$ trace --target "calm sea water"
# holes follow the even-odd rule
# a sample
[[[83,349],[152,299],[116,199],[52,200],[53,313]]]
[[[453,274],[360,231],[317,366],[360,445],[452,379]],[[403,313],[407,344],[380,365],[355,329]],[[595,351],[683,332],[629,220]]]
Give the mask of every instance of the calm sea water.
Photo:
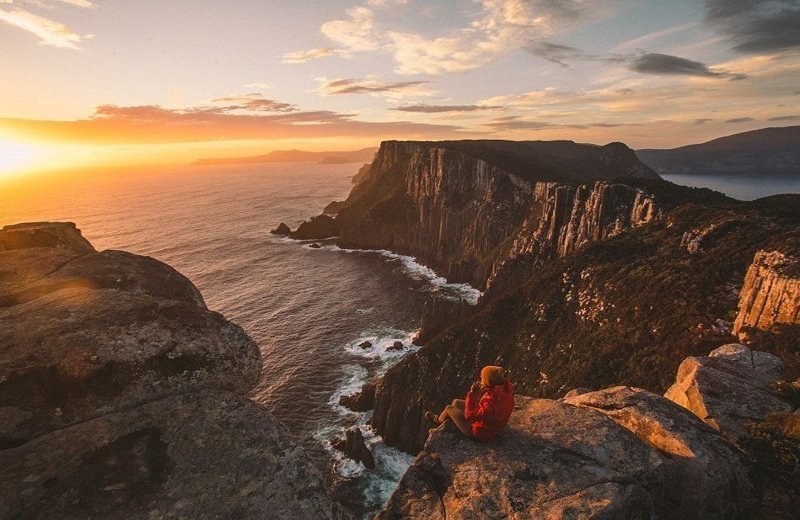
[[[330,467],[349,482],[354,510],[367,514],[382,506],[412,458],[387,447],[366,425],[370,415],[354,413],[338,406],[338,397],[357,391],[361,385],[416,348],[412,343],[424,301],[431,296],[476,298],[476,292],[467,286],[452,285],[409,258],[378,251],[343,251],[329,242],[312,249],[310,244],[271,236],[268,231],[284,220],[291,228],[320,211],[330,200],[342,200],[349,192],[357,165],[302,164],[178,168],[90,177],[56,177],[31,179],[35,189],[0,182],[0,225],[29,221],[74,221],[97,249],[121,249],[165,261],[191,279],[203,294],[209,307],[241,325],[259,344],[265,364],[261,380],[251,395],[284,422],[323,467]],[[361,427],[376,456],[378,468],[371,470],[335,454],[327,442],[353,424]],[[396,340],[405,345],[402,352],[386,352]],[[357,345],[368,338],[374,346],[364,351]]]
[[[677,175],[661,175],[666,180],[684,186],[709,188],[723,193],[733,198],[747,201],[778,194],[795,193],[800,193],[800,178],[770,179],[740,176],[733,176],[729,177],[719,176],[689,175],[675,174]]]

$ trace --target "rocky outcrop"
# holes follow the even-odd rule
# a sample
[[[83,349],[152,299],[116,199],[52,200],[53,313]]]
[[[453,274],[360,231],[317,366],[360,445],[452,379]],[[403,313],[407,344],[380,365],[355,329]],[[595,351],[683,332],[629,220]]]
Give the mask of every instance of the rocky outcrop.
[[[344,205],[344,201],[333,201],[327,205],[323,209],[323,214],[327,215],[334,216],[339,212]]]
[[[307,240],[331,238],[338,235],[339,231],[339,226],[331,216],[323,214],[312,218],[308,221],[304,222],[294,231],[288,234],[290,238],[301,240]]]
[[[746,436],[748,423],[762,420],[767,413],[792,411],[794,407],[773,393],[769,384],[780,377],[783,371],[783,363],[780,358],[771,354],[752,350],[740,344],[729,344],[714,350],[706,357],[688,357],[679,367],[675,384],[665,393],[665,397],[688,409],[702,420],[737,444]]]
[[[0,251],[5,250],[36,248],[41,247],[63,249],[85,254],[95,252],[93,246],[78,232],[74,223],[64,222],[60,223],[38,222],[4,226],[0,232]]]
[[[354,411],[363,412],[370,410],[374,407],[374,403],[375,391],[377,382],[374,380],[370,380],[364,384],[358,393],[351,395],[342,396],[339,401],[340,405]]]
[[[5,228],[0,234],[0,324],[0,518],[125,518],[147,516],[193,517],[220,516],[270,517],[277,511],[301,511],[309,517],[336,518],[348,516],[326,494],[319,474],[303,451],[291,442],[285,428],[267,411],[244,396],[258,380],[261,365],[258,347],[241,328],[207,308],[198,290],[184,276],[156,260],[119,251],[95,252],[73,224],[39,223]]]
[[[740,333],[744,328],[768,329],[776,324],[800,325],[800,258],[777,251],[758,251],[747,271],[740,297],[739,310],[734,326],[734,333]]]
[[[362,432],[358,427],[349,428],[345,433],[345,438],[334,439],[331,443],[332,447],[342,452],[349,458],[357,462],[363,463],[366,468],[375,469],[375,461],[371,451],[366,445]]]
[[[287,236],[291,233],[291,229],[284,223],[282,221],[276,228],[270,231],[270,233],[275,235],[282,236]]]
[[[448,425],[432,430],[424,449],[412,464],[379,518],[387,519],[419,517],[440,518],[748,518],[757,504],[757,491],[749,479],[747,463],[739,452],[714,431],[685,410],[662,397],[637,389],[618,387],[599,392],[590,392],[559,401],[517,396],[517,404],[507,429],[487,446],[466,438]]]

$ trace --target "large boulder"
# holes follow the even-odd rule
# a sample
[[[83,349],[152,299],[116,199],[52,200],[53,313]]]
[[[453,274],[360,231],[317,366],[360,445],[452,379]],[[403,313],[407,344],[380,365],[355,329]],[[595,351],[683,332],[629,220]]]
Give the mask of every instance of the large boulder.
[[[771,391],[770,383],[781,376],[783,364],[780,358],[768,353],[756,351],[739,344],[728,344],[713,351],[706,357],[690,357],[684,360],[679,367],[675,383],[665,392],[665,397],[688,409],[702,420],[734,442],[739,442],[747,435],[747,424],[761,420],[769,412],[791,411],[793,407]]]
[[[107,415],[39,437],[17,448],[0,451],[0,518],[74,519],[93,518],[115,519],[146,518],[349,518],[347,514],[329,498],[322,486],[323,479],[284,426],[260,406],[245,398],[225,391],[204,390],[196,393],[168,397],[122,412]]]
[[[323,479],[278,420],[244,396],[257,381],[262,367],[258,346],[242,329],[206,307],[201,294],[188,279],[170,267],[153,259],[118,251],[96,252],[73,224],[41,223],[4,228],[0,233],[0,518],[125,518],[274,517],[345,518],[350,516],[326,494]]]
[[[517,405],[506,430],[489,444],[480,444],[461,435],[448,424],[431,431],[424,450],[417,457],[379,518],[388,519],[415,517],[442,518],[725,518],[747,518],[755,506],[755,491],[747,476],[746,464],[739,453],[695,417],[660,396],[622,387],[603,394],[592,392],[576,396],[572,402],[517,397]],[[699,482],[685,479],[690,477],[702,477]]]

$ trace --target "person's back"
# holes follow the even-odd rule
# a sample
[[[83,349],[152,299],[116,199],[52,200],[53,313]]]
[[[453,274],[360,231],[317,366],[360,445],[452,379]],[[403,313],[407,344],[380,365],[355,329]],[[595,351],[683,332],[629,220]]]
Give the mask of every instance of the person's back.
[[[465,419],[471,423],[472,435],[478,441],[487,442],[499,434],[508,422],[514,407],[514,388],[512,383],[506,379],[502,383],[494,385],[484,391],[480,397],[474,392],[469,392],[466,398],[464,414]]]

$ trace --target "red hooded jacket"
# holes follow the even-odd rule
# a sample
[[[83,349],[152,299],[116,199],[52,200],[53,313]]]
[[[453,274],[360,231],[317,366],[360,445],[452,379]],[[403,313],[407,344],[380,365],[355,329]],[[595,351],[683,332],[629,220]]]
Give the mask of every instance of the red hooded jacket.
[[[464,418],[471,423],[473,437],[482,442],[487,442],[499,434],[508,421],[514,408],[514,387],[510,381],[506,380],[503,383],[496,385],[481,393],[468,392],[465,401]]]

